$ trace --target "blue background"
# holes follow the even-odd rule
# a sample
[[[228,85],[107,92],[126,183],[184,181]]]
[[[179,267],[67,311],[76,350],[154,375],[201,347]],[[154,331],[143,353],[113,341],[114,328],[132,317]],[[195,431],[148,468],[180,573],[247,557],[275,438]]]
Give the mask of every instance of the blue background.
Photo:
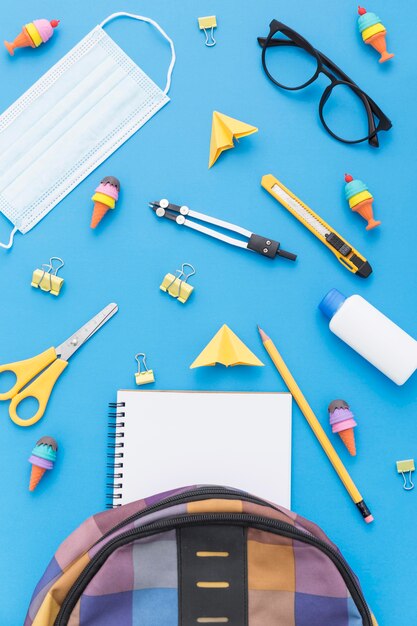
[[[412,334],[416,334],[415,177],[416,132],[415,29],[417,9],[409,4],[405,12],[389,1],[372,3],[388,28],[388,43],[397,56],[385,66],[378,65],[377,53],[362,43],[356,27],[357,2],[300,1],[291,3],[185,0],[65,2],[47,1],[10,3],[2,11],[2,38],[15,37],[24,23],[38,16],[63,20],[52,41],[37,50],[18,50],[13,60],[3,51],[0,62],[3,110],[107,14],[120,9],[138,12],[158,20],[175,41],[178,57],[169,104],[91,176],[85,180],[28,235],[17,235],[11,252],[1,251],[0,363],[26,358],[62,341],[111,300],[119,303],[120,313],[73,358],[53,394],[46,416],[35,426],[22,430],[8,419],[8,403],[1,403],[0,623],[5,626],[22,624],[32,590],[57,546],[82,520],[105,507],[106,412],[118,388],[134,388],[135,352],[144,350],[156,375],[156,389],[283,390],[284,385],[264,354],[256,329],[257,322],[272,336],[311,404],[327,430],[327,404],[338,396],[349,401],[357,419],[358,458],[350,458],[338,438],[331,438],[375,515],[375,524],[365,526],[297,408],[293,420],[293,509],[321,525],[343,552],[361,580],[367,598],[382,626],[415,622],[417,492],[405,493],[394,461],[417,456],[416,376],[400,389],[333,336],[316,306],[329,288],[336,287],[347,294],[360,293]],[[266,35],[273,16],[295,28],[352,76],[376,101],[394,122],[392,131],[380,134],[381,149],[345,146],[329,138],[318,121],[317,105],[327,80],[323,78],[303,92],[288,94],[274,87],[264,76],[256,36]],[[164,197],[280,240],[286,249],[300,253],[297,263],[264,259],[156,219],[146,203]],[[348,273],[328,250],[260,187],[261,175],[272,172],[369,258],[375,272],[366,282]],[[107,30],[160,86],[164,84],[170,49],[150,26],[121,19]],[[188,370],[191,362],[223,323],[228,323],[268,367]],[[259,127],[259,133],[244,139],[207,171],[212,110],[218,110]],[[343,195],[345,170],[366,182],[375,197],[375,214],[384,223],[378,231],[365,232],[365,222],[349,210]],[[27,459],[38,437],[51,434],[60,444],[58,463],[33,494],[28,491],[30,468]],[[123,191],[116,209],[94,232],[89,227],[92,191],[104,175],[120,177]],[[158,290],[162,277],[188,260],[197,268],[193,298],[184,307]],[[63,293],[58,299],[30,288],[31,272],[53,254],[65,259]],[[208,50],[196,22],[198,16],[216,13],[218,18],[217,47]],[[0,218],[0,240],[5,241],[10,224]]]

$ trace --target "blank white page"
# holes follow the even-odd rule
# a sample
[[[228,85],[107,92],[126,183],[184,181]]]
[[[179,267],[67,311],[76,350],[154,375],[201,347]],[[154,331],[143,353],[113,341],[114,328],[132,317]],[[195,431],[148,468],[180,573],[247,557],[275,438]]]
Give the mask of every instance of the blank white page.
[[[117,401],[125,405],[117,410],[125,415],[117,421],[123,423],[116,431],[125,433],[117,442],[123,442],[123,459],[122,478],[114,480],[123,486],[114,493],[121,493],[122,498],[115,500],[113,504],[123,504],[164,491],[188,485],[211,484],[235,487],[290,508],[291,480],[291,395],[287,393],[184,392],[135,390],[118,391]]]

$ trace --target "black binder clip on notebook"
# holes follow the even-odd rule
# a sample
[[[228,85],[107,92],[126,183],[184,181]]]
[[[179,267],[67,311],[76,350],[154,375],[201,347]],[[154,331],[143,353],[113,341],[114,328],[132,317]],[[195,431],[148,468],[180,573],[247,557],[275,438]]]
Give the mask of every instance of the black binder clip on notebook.
[[[234,246],[249,250],[270,258],[281,257],[294,261],[296,260],[297,256],[280,248],[280,243],[272,239],[257,235],[239,226],[204,214],[199,212],[193,211],[184,205],[181,206],[170,203],[166,198],[159,201],[150,202],[149,205],[154,211],[158,217],[165,218],[175,222],[179,225],[187,227]],[[237,233],[246,239],[240,239],[234,238],[213,229],[209,228],[197,222],[205,222],[216,226],[221,229]]]

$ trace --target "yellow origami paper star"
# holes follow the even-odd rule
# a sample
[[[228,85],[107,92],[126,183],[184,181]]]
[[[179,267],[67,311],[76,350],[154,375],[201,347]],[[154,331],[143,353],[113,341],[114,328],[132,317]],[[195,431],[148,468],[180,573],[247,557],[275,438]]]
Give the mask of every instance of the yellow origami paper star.
[[[190,367],[190,369],[205,366],[213,366],[219,363],[227,366],[243,365],[262,366],[264,365],[249,349],[231,329],[227,325],[223,325],[213,338],[203,350]]]
[[[210,169],[223,151],[234,147],[234,138],[238,139],[245,136],[258,132],[258,128],[225,115],[214,110],[213,114],[211,139],[210,146],[209,167]]]

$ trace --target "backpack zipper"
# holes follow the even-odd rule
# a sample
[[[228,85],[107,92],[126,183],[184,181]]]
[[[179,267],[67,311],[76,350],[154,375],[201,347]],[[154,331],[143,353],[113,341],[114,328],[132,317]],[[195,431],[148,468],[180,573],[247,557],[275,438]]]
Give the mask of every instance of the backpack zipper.
[[[363,626],[373,626],[371,614],[355,576],[342,556],[328,544],[308,533],[302,531],[289,524],[264,517],[247,514],[220,514],[188,515],[161,520],[149,524],[137,529],[133,529],[122,534],[111,541],[96,554],[72,586],[58,613],[54,626],[68,626],[68,621],[77,602],[88,584],[114,551],[134,540],[143,538],[179,527],[197,525],[204,523],[219,524],[231,524],[247,526],[281,535],[288,538],[297,539],[318,548],[330,558],[340,573],[359,611],[363,621]]]
[[[207,486],[198,488],[170,496],[153,505],[151,505],[140,511],[131,515],[123,521],[113,527],[103,535],[94,545],[101,542],[101,541],[126,525],[136,520],[149,514],[165,508],[174,504],[180,504],[195,500],[199,496],[208,496],[212,497],[219,496],[223,496],[238,497],[239,500],[244,500],[251,503],[269,507],[277,511],[282,512],[279,508],[264,500],[250,495],[245,492],[238,490],[233,490],[226,487],[216,486]]]

